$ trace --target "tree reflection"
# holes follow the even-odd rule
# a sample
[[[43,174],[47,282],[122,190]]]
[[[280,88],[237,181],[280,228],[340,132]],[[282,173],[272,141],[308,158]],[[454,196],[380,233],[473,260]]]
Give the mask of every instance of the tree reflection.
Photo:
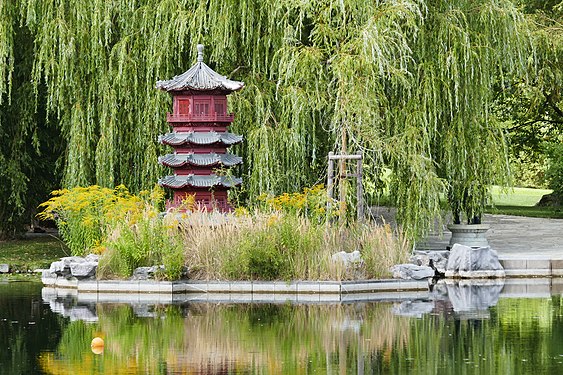
[[[65,330],[56,352],[42,354],[41,363],[43,371],[54,374],[177,374],[182,373],[205,374],[356,374],[373,373],[406,374],[437,374],[558,373],[563,373],[563,329],[561,296],[541,299],[494,299],[493,305],[481,303],[484,297],[477,301],[478,310],[469,309],[456,311],[455,304],[442,299],[417,301],[428,312],[407,316],[396,316],[400,303],[374,303],[321,305],[267,304],[221,304],[201,303],[165,305],[96,304],[89,308],[97,314],[97,321],[88,323],[81,321],[71,322]],[[97,356],[90,351],[90,341],[99,334],[105,341],[104,354]],[[468,287],[466,296],[479,294]],[[464,292],[456,291],[455,296],[459,299]],[[426,303],[433,303],[435,308],[427,309]]]

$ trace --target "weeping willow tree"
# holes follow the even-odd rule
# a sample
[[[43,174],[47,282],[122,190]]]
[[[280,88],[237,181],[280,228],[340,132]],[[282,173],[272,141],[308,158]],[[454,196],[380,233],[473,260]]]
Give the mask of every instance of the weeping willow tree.
[[[263,192],[280,193],[322,181],[327,151],[363,152],[370,167],[367,178],[375,181],[382,167],[393,169],[394,193],[401,221],[411,236],[425,232],[440,213],[440,193],[449,196],[454,211],[476,217],[484,202],[486,185],[507,177],[504,138],[498,123],[489,111],[492,86],[502,81],[505,74],[520,74],[527,55],[527,25],[510,0],[447,1],[401,0],[265,0],[16,0],[0,5],[9,9],[0,15],[0,92],[9,92],[13,78],[14,24],[28,29],[33,39],[30,80],[36,105],[45,104],[45,117],[56,123],[66,143],[62,184],[66,186],[97,184],[108,187],[123,182],[134,191],[151,186],[164,173],[156,163],[157,155],[165,153],[156,142],[157,135],[167,131],[164,114],[171,107],[170,98],[154,88],[155,82],[183,72],[194,63],[196,43],[206,44],[207,61],[215,70],[246,83],[246,89],[231,96],[231,110],[237,114],[233,130],[247,139],[237,152],[245,158],[245,189],[251,197]]]

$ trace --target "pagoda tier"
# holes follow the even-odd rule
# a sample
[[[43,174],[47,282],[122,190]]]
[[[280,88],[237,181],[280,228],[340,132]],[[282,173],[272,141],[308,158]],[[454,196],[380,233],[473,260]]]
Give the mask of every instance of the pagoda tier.
[[[180,133],[174,132],[159,136],[159,142],[170,146],[193,145],[219,145],[227,147],[242,142],[243,137],[232,133],[224,132],[217,132],[213,131],[207,132],[187,132]]]
[[[242,163],[242,158],[231,154],[218,154],[214,153],[204,154],[196,154],[190,153],[186,154],[182,153],[176,153],[174,154],[168,154],[162,157],[159,157],[159,162],[163,165],[173,168],[177,168],[186,166],[209,167],[231,167]]]
[[[167,121],[172,128],[172,132],[159,136],[159,142],[174,148],[174,153],[159,157],[160,163],[173,169],[175,174],[159,179],[159,185],[173,190],[174,196],[168,207],[179,207],[188,196],[193,196],[198,207],[209,210],[231,211],[227,198],[228,189],[243,183],[241,178],[218,176],[215,172],[215,168],[225,169],[241,164],[243,158],[227,153],[227,148],[243,141],[241,136],[226,131],[235,117],[227,112],[227,95],[242,88],[245,83],[231,80],[216,73],[203,62],[203,45],[197,45],[198,53],[197,63],[184,73],[167,81],[157,81],[156,87],[173,95],[173,112],[167,114]]]
[[[214,187],[223,188],[229,188],[240,185],[242,183],[242,179],[223,176],[218,176],[214,174],[205,176],[189,175],[182,176],[182,175],[167,176],[160,180],[161,186],[176,189],[181,189],[189,187],[202,188],[210,188]]]

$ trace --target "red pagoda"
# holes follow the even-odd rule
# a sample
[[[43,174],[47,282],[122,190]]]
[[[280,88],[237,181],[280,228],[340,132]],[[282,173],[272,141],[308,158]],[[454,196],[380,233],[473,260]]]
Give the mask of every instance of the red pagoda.
[[[226,212],[232,210],[227,201],[227,193],[230,188],[241,184],[243,179],[216,175],[215,168],[228,168],[242,163],[242,158],[228,153],[227,148],[242,141],[242,136],[231,133],[227,131],[234,118],[233,114],[227,114],[227,95],[242,88],[245,83],[230,80],[214,71],[203,62],[203,45],[199,44],[197,63],[184,73],[167,81],[157,81],[156,87],[173,95],[173,112],[167,114],[167,121],[172,128],[172,132],[159,136],[159,142],[174,147],[174,153],[159,157],[159,163],[173,169],[175,174],[159,179],[159,185],[173,189],[173,199],[169,202],[168,207],[178,207],[189,195],[193,195],[197,206],[205,211],[216,210]]]

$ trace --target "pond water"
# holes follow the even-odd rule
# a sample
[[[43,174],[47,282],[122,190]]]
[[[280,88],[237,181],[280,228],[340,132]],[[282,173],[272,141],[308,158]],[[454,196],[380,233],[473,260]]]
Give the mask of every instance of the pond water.
[[[83,303],[72,297],[59,297],[43,292],[40,284],[25,282],[0,283],[0,374],[331,374],[563,374],[563,301],[560,295],[549,295],[537,298],[502,296],[503,285],[480,287],[439,286],[426,298],[343,304],[295,304],[203,303],[183,302],[166,305],[153,304]],[[105,341],[104,351],[95,355],[90,346],[93,337],[102,337]]]

